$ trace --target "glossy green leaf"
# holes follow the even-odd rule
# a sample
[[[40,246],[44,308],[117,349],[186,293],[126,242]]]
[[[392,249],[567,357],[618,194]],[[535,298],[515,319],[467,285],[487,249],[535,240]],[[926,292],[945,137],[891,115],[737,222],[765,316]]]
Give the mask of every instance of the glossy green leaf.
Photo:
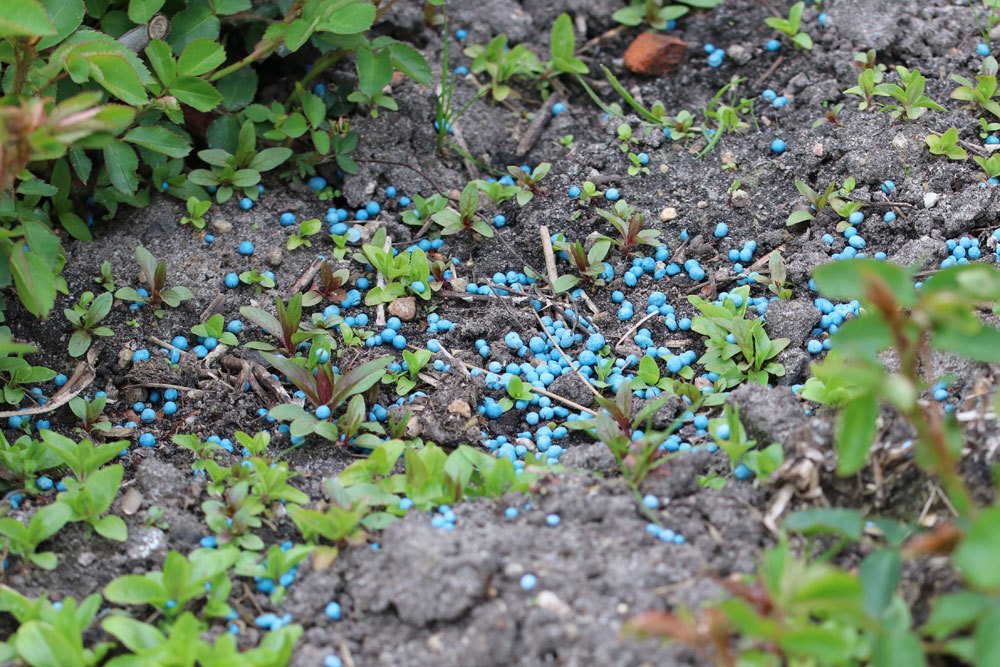
[[[199,38],[190,42],[184,49],[177,62],[179,74],[183,76],[200,76],[212,71],[225,61],[226,53],[222,46],[216,42],[208,39]]]
[[[164,0],[129,0],[128,9],[128,17],[130,21],[139,25],[146,24],[161,8],[164,4]]]
[[[978,515],[957,548],[954,555],[954,563],[968,582],[974,586],[985,589],[993,589],[1000,588],[1000,569],[996,565],[997,555],[1000,551],[1000,506],[993,506]]]
[[[35,0],[4,0],[3,10],[0,14],[0,37],[29,36],[49,36],[57,34],[57,29],[42,4]]]
[[[186,139],[178,133],[163,127],[155,126],[138,126],[129,131],[123,138],[124,141],[139,145],[150,150],[167,155],[174,158],[179,158],[187,156],[192,148]]]
[[[134,195],[138,187],[138,159],[134,150],[122,141],[116,139],[103,148],[103,153],[106,167],[110,181],[121,193],[128,195]]]
[[[211,111],[222,102],[222,96],[214,86],[203,79],[190,76],[181,76],[171,84],[170,91],[179,101],[199,111],[206,112]]]
[[[42,4],[45,8],[55,28],[55,34],[44,37],[35,48],[39,51],[50,48],[63,40],[81,25],[84,14],[84,5],[83,0],[42,0]],[[3,6],[3,12],[7,13],[7,7]]]
[[[845,405],[838,419],[838,433],[835,446],[837,453],[837,472],[841,475],[853,474],[863,467],[876,434],[876,421],[879,413],[878,402],[875,396],[866,394],[853,399]]]

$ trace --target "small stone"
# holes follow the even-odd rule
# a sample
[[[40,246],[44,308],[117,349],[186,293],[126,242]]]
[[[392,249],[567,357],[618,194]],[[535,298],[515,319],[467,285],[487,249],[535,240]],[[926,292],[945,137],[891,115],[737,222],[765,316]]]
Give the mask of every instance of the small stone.
[[[573,609],[552,591],[545,590],[539,593],[536,598],[536,602],[540,608],[553,614],[561,618],[567,618],[573,615]]]
[[[812,151],[814,156],[819,157],[823,156],[824,150],[824,145],[818,142],[814,144]]]
[[[746,47],[740,44],[736,44],[728,47],[725,54],[734,61],[738,65],[744,65],[752,59],[752,54]]]
[[[666,222],[674,219],[678,216],[676,209],[672,207],[666,207],[661,210],[659,217],[661,221]]]
[[[731,202],[734,208],[748,208],[752,202],[751,196],[745,191],[741,189],[738,189],[731,194]]]
[[[97,559],[97,557],[93,552],[85,551],[79,554],[77,558],[78,564],[82,567],[88,567],[94,563]]]
[[[211,224],[214,230],[218,233],[227,233],[232,230],[232,223],[231,223],[223,218],[213,217]]]
[[[898,133],[893,137],[892,142],[893,147],[899,150],[902,150],[906,148],[909,142],[906,136],[902,133]]]
[[[415,297],[402,297],[394,300],[388,307],[388,312],[392,315],[398,317],[402,320],[407,322],[414,319],[416,311]]]
[[[708,201],[704,200],[701,200],[697,202],[696,207],[699,209],[704,209],[708,207],[709,205]]]
[[[469,405],[466,401],[459,399],[454,399],[448,406],[448,412],[459,415],[464,418],[471,418],[471,409]]]
[[[940,198],[940,194],[933,192],[926,192],[923,197],[923,202],[925,209],[929,209],[935,206],[938,202]]]
[[[273,267],[278,267],[282,264],[283,258],[283,254],[280,247],[274,246],[268,252],[266,258],[268,264]]]
[[[125,494],[122,501],[122,512],[127,515],[132,515],[136,513],[140,507],[143,500],[143,494],[140,492],[133,486],[128,489]]]
[[[671,36],[655,33],[640,33],[629,46],[624,55],[624,64],[631,71],[637,74],[651,76],[658,76],[675,71],[681,63],[686,53],[688,45],[682,40]]]

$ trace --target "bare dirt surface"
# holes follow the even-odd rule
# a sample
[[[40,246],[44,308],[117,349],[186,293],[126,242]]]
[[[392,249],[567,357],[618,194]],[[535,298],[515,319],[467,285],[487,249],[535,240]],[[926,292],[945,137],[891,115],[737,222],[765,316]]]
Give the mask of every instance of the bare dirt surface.
[[[801,200],[793,181],[801,178],[817,189],[854,176],[868,253],[884,252],[889,260],[935,267],[948,253],[945,241],[965,235],[980,239],[985,256],[1000,218],[1000,188],[985,186],[971,163],[956,164],[927,153],[925,135],[956,125],[967,138],[979,132],[974,115],[956,105],[909,123],[861,110],[840,92],[855,84],[852,53],[877,47],[880,62],[917,68],[928,77],[927,95],[943,103],[952,88],[947,72],[975,73],[977,36],[965,2],[826,1],[831,25],[821,29],[810,7],[804,21],[816,44],[814,51],[767,53],[769,3],[730,0],[712,13],[692,12],[672,33],[690,44],[687,60],[674,75],[641,80],[622,70],[621,57],[634,31],[624,30],[588,51],[588,65],[607,64],[641,101],[663,100],[668,112],[701,110],[734,75],[745,78],[736,95],[758,98],[750,128],[724,136],[715,151],[698,158],[706,139],[674,144],[658,130],[645,133],[636,149],[649,154],[649,176],[630,177],[610,120],[574,85],[564,113],[554,117],[528,155],[518,158],[514,149],[542,101],[529,86],[506,106],[480,100],[459,123],[461,135],[482,170],[552,162],[541,191],[526,208],[509,202],[496,211],[508,221],[492,242],[451,236],[440,251],[464,281],[482,284],[497,273],[544,266],[539,226],[582,240],[609,225],[569,198],[566,189],[587,179],[616,189],[660,231],[674,263],[697,258],[707,279],[641,277],[635,288],[621,281],[627,264],[616,250],[608,257],[617,277],[606,287],[587,290],[596,312],[579,307],[613,346],[620,356],[642,353],[631,339],[651,293],[662,292],[681,318],[694,315],[688,294],[712,297],[736,284],[728,251],[755,239],[754,263],[778,249],[785,259],[793,298],[770,303],[765,315],[769,335],[792,340],[780,359],[788,372],[770,388],[746,386],[730,395],[751,435],[761,443],[780,442],[792,461],[812,449],[823,455],[814,468],[822,495],[803,502],[852,506],[911,521],[945,509],[909,460],[886,461],[878,491],[869,473],[847,481],[833,477],[832,419],[795,396],[790,387],[805,382],[813,356],[804,349],[821,319],[807,282],[810,271],[847,246],[832,214],[792,229],[784,219]],[[346,548],[330,568],[319,571],[303,565],[281,608],[247,584],[234,593],[243,644],[254,645],[261,635],[251,620],[263,610],[289,614],[305,627],[292,664],[312,667],[335,653],[348,665],[444,666],[477,665],[697,665],[699,659],[684,650],[620,634],[625,621],[641,611],[694,607],[724,594],[718,580],[733,573],[752,572],[761,550],[774,539],[761,522],[775,491],[766,481],[736,481],[722,452],[678,452],[641,489],[660,498],[659,520],[684,538],[683,544],[666,544],[646,532],[647,520],[603,446],[572,435],[561,462],[568,472],[545,477],[532,495],[458,503],[453,531],[432,527],[428,513],[413,512],[364,544]],[[117,576],[158,568],[169,549],[190,552],[208,532],[200,507],[206,484],[191,474],[192,456],[169,442],[176,432],[232,438],[235,431],[276,430],[256,412],[273,404],[239,386],[230,367],[188,359],[171,368],[154,340],[189,334],[205,313],[221,312],[229,322],[246,304],[269,309],[332,244],[324,237],[311,248],[288,251],[280,213],[322,218],[330,205],[360,208],[373,198],[382,204],[381,220],[394,240],[407,245],[417,229],[400,224],[398,202],[381,195],[390,184],[407,196],[460,189],[472,175],[460,159],[435,156],[434,91],[405,81],[394,92],[401,112],[357,119],[359,172],[340,181],[332,168],[325,175],[343,191],[337,202],[321,202],[310,189],[273,183],[250,212],[231,202],[208,214],[213,243],[179,221],[184,207],[166,196],[96,227],[95,242],[67,246],[67,306],[93,285],[102,261],[111,261],[117,283],[136,285],[135,245],[142,244],[168,265],[168,284],[187,284],[196,298],[161,318],[116,306],[107,322],[116,335],[97,343],[96,379],[86,392],[107,391],[114,424],[137,420],[131,406],[161,385],[181,386],[178,414],[132,429],[124,485],[143,494],[140,509],[125,516],[130,538],[122,545],[96,538],[80,523],[63,530],[48,546],[62,559],[58,570],[11,568],[5,582],[28,595],[87,596]],[[449,4],[451,28],[469,30],[468,43],[483,43],[500,31],[544,54],[553,18],[567,10],[592,39],[612,29],[613,1],[456,1]],[[434,298],[434,312],[457,323],[449,333],[428,334],[425,306],[401,331],[418,347],[433,337],[470,364],[484,364],[472,342],[481,338],[491,343],[491,361],[516,361],[502,339],[513,330],[525,341],[540,332],[529,306],[462,297]],[[516,434],[528,428],[515,410],[497,420],[441,420],[456,396],[474,403],[491,391],[452,370],[414,403],[423,438],[449,446]],[[336,476],[360,454],[318,439],[293,450],[286,434],[275,432],[272,449],[287,454],[298,487],[318,499],[324,479]],[[15,336],[47,350],[36,362],[70,375],[74,365],[64,354],[70,332],[59,315],[39,326],[10,303],[7,318]],[[424,25],[419,3],[402,2],[377,29],[420,45],[431,63],[440,62],[441,36]],[[942,359],[940,372],[954,377],[949,400],[958,407],[975,404],[994,369]],[[989,426],[972,425],[966,472],[982,495],[991,488],[987,467],[998,437]],[[251,268],[274,271],[278,288],[266,293],[224,287],[223,275]],[[703,349],[694,332],[670,331],[655,317],[643,326],[675,352]],[[948,583],[915,568],[905,573],[904,592],[915,600]],[[592,398],[572,374],[551,390],[579,402]],[[913,436],[888,417],[880,435],[885,450]],[[611,292],[621,289],[636,306],[637,317],[619,322]],[[728,50],[722,68],[709,68],[702,47],[707,41]],[[268,545],[299,537],[288,521],[266,533]],[[48,416],[55,430],[71,433],[75,418],[66,409]],[[846,102],[837,124],[812,124],[838,102]],[[721,491],[702,487],[697,478],[713,473],[728,479]],[[767,88],[790,100],[780,110],[758,96]],[[26,517],[49,498],[27,498],[15,516]],[[322,611],[332,599],[342,604],[343,619],[332,621]],[[156,447],[139,447],[135,439],[145,431],[156,435]],[[706,441],[690,424],[680,434],[695,445]],[[475,91],[474,82],[461,80],[457,94],[467,100]],[[150,349],[151,361],[133,365],[132,350]],[[245,239],[257,248],[249,259],[236,251]],[[255,352],[240,348],[229,354],[259,362]],[[788,144],[781,156],[768,148],[776,137]],[[165,510],[161,523],[147,520],[154,505]],[[597,87],[605,102],[620,101],[605,85]],[[522,590],[524,574],[537,576],[536,588]],[[384,387],[378,399],[387,407],[396,398]],[[728,224],[728,237],[712,235],[719,222]],[[261,337],[249,324],[240,342]],[[469,64],[453,47],[452,66]],[[888,196],[879,187],[886,179],[897,186]],[[558,144],[567,133],[575,137],[571,149]]]

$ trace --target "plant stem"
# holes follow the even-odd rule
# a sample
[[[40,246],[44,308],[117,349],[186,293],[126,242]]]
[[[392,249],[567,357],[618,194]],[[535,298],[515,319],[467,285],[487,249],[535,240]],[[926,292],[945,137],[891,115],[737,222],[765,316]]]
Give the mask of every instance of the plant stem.
[[[12,90],[14,94],[20,95],[23,90],[35,51],[34,43],[24,39],[18,39],[13,42],[15,61],[15,69]]]

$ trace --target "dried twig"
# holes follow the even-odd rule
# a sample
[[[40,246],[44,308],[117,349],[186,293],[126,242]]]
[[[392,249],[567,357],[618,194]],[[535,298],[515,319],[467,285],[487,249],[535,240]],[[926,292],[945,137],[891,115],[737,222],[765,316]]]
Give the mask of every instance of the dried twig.
[[[552,116],[552,109],[561,96],[557,93],[552,93],[541,108],[536,113],[535,117],[521,138],[516,148],[516,154],[519,158],[525,156],[534,146],[543,133],[548,123]]]
[[[550,285],[551,289],[555,290],[555,283],[558,277],[553,249],[551,241],[551,237],[548,226],[543,224],[539,228],[542,244],[547,278]]]
[[[18,410],[0,412],[0,418],[42,414],[54,411],[71,400],[78,395],[92,383],[96,376],[92,367],[87,362],[80,362],[75,369],[71,377],[64,386],[49,399],[45,404]]]
[[[302,274],[296,281],[286,292],[286,298],[290,298],[311,284],[311,282],[319,270],[322,264],[326,260],[322,257],[317,257]]]

